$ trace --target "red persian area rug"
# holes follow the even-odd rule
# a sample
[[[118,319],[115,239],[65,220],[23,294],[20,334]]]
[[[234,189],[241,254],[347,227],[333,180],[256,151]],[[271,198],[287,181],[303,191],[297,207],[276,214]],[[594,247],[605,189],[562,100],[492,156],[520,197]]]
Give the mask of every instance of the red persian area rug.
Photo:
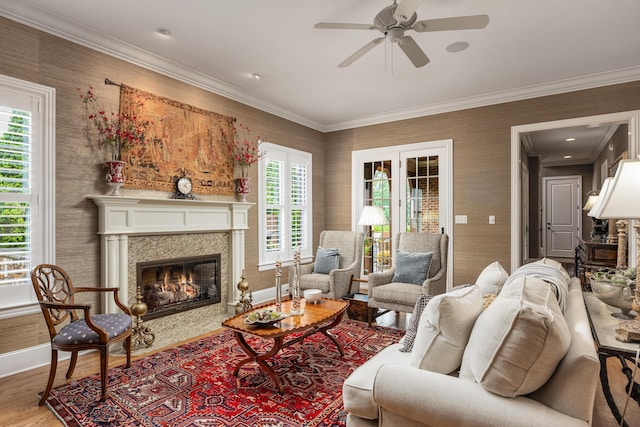
[[[342,383],[351,372],[389,344],[399,341],[405,331],[382,327],[367,327],[366,323],[345,319],[330,332],[343,344],[345,355],[341,358],[335,345],[323,334],[315,334],[282,350],[268,362],[282,378],[285,393],[280,395],[273,380],[254,363],[244,364],[236,378],[231,374],[237,362],[247,357],[240,349],[231,331],[226,330],[197,341],[144,357],[132,363],[131,368],[117,367],[110,369],[108,377],[109,399],[105,402],[99,403],[100,389],[99,374],[53,388],[47,402],[48,407],[69,427],[84,426],[229,426],[244,427],[345,426],[346,415],[342,402]],[[247,338],[252,344],[259,338]],[[264,340],[264,345],[271,345],[271,341]]]

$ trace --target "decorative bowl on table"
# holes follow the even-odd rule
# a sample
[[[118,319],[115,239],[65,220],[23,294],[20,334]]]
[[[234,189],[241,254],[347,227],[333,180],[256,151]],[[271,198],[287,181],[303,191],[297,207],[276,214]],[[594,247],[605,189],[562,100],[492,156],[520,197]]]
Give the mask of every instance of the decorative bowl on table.
[[[290,316],[290,314],[279,312],[273,309],[264,309],[260,310],[256,310],[252,312],[245,317],[244,322],[251,325],[266,326],[270,326]]]
[[[308,290],[304,290],[303,295],[305,300],[309,303],[315,303],[319,302],[322,296],[322,291],[318,289],[306,289]]]
[[[592,291],[600,300],[609,305],[621,309],[620,313],[612,313],[612,316],[622,319],[632,319],[635,317],[630,314],[634,297],[635,289],[635,282],[624,278],[600,277],[595,275],[589,279]]]

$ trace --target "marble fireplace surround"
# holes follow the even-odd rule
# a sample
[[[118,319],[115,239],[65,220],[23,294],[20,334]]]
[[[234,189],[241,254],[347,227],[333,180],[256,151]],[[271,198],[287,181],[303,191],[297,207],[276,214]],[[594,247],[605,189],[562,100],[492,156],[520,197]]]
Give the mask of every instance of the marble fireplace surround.
[[[163,242],[172,246],[181,245],[197,251],[197,247],[210,244],[222,252],[222,304],[213,304],[219,306],[216,311],[223,315],[238,301],[239,293],[235,284],[239,282],[244,266],[244,230],[248,229],[248,212],[253,203],[226,201],[164,199],[144,197],[122,196],[91,196],[90,198],[98,207],[98,233],[101,237],[101,283],[103,287],[118,287],[120,300],[130,305],[135,301],[135,274],[131,275],[131,268],[135,272],[135,263],[145,259],[139,259],[140,245],[146,245],[150,250],[148,255],[152,258],[159,255],[152,252]],[[104,312],[117,312],[114,302],[105,299],[102,303]],[[191,316],[197,316],[202,308],[190,310],[194,312]],[[211,253],[211,248],[204,248],[202,251]],[[165,316],[170,319],[176,315]],[[148,246],[151,241],[154,245]]]

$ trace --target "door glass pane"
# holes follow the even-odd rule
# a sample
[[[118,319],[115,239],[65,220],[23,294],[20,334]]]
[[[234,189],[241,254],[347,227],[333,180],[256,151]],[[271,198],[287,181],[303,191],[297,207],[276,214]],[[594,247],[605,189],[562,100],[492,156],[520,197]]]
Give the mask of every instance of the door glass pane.
[[[387,219],[387,225],[368,225],[364,226],[365,239],[364,258],[364,273],[367,274],[388,269],[391,265],[391,241],[390,228],[392,211],[391,206],[391,201],[392,197],[391,188],[392,179],[391,174],[391,160],[368,162],[363,164],[364,201],[363,206],[378,206],[382,208]]]
[[[439,156],[435,156],[411,157],[406,159],[407,165],[406,170],[407,172],[406,217],[405,232],[423,232],[440,233],[439,178]]]

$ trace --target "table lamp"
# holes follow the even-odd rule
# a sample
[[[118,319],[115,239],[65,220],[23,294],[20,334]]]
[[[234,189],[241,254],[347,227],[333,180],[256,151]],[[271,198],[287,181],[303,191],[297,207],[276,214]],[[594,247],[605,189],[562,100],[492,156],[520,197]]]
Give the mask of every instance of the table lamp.
[[[387,225],[388,223],[387,219],[384,212],[383,208],[378,206],[365,206],[361,214],[360,218],[358,222],[358,226],[370,227],[369,231],[369,235],[366,237],[372,242],[372,246],[376,243],[371,231],[373,226]],[[366,250],[363,250],[363,260],[365,256]],[[371,260],[372,266],[374,257],[372,255]]]
[[[606,180],[595,205],[588,215],[603,219],[609,219],[613,218],[625,220],[635,220],[634,227],[636,234],[636,258],[640,253],[640,160],[621,160],[615,176]],[[636,263],[636,268],[640,267],[640,262],[637,258]]]
[[[601,240],[606,234],[607,221],[596,218],[592,216],[592,229],[590,233],[590,237],[592,241]],[[590,211],[594,206],[598,199],[598,191],[591,191],[587,194],[588,198],[583,208],[583,211]]]

